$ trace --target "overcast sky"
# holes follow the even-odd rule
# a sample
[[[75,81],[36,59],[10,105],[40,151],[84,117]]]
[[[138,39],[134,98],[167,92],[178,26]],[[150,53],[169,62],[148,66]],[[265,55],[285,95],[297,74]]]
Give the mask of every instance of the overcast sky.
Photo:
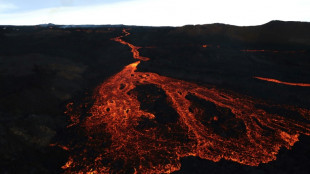
[[[273,20],[296,21],[310,21],[310,0],[186,0],[94,0],[0,0],[0,25],[31,25],[51,23],[58,24],[116,24],[135,25],[158,26],[179,26],[191,24],[223,23],[237,25],[259,25]]]

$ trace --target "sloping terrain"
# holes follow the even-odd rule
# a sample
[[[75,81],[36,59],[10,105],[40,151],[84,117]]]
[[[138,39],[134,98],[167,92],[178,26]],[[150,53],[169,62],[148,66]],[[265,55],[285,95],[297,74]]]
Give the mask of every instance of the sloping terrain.
[[[75,27],[41,26],[25,27],[3,26],[0,33],[0,127],[1,133],[0,152],[0,173],[55,173],[81,171],[121,172],[125,173],[142,172],[211,173],[307,173],[309,164],[309,130],[310,87],[290,84],[310,84],[309,37],[309,23],[273,21],[262,26],[240,27],[217,24],[194,26],[154,28],[153,27],[109,26],[82,28]],[[128,151],[117,148],[123,143],[140,153],[128,152],[128,157],[117,158],[113,153],[121,156]],[[142,142],[155,135],[154,146]],[[147,154],[148,149],[153,149],[149,155],[144,155],[146,161],[136,162],[143,154]],[[133,119],[127,123],[125,117],[119,117],[121,112]],[[247,151],[247,149],[261,146],[261,151]],[[244,145],[247,141],[251,142],[253,137],[256,143]],[[212,142],[219,145],[213,147],[205,142]],[[138,132],[143,133],[141,136],[131,137]],[[129,142],[134,137],[136,146]],[[264,156],[264,151],[269,151],[271,155]],[[115,137],[129,139],[116,141]],[[196,147],[200,152],[194,151],[190,147]],[[152,165],[159,170],[149,170]],[[232,146],[225,146],[226,141],[230,142]],[[106,115],[104,120],[100,120],[102,115]],[[109,115],[116,119],[109,120]],[[111,134],[116,127],[116,134]],[[111,149],[109,156],[106,149]],[[245,121],[253,117],[251,122]],[[244,152],[252,154],[244,156]]]

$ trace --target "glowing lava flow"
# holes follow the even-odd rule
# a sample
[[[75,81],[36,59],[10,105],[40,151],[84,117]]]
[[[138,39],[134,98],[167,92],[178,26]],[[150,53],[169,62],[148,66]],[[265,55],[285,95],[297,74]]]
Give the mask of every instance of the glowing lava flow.
[[[124,29],[123,30],[124,34],[126,35],[122,36],[121,36],[111,39],[117,42],[120,42],[121,44],[128,45],[131,49],[132,54],[133,52],[133,58],[136,59],[146,61],[150,60],[148,59],[150,58],[140,56],[140,54],[138,50],[142,47],[138,47],[131,44],[121,39],[122,38],[131,34]]]
[[[304,83],[299,83],[285,82],[275,79],[260,77],[253,77],[260,80],[261,80],[275,83],[287,85],[294,86],[309,87],[310,87],[310,84]]]
[[[310,135],[310,123],[298,121],[273,113],[269,113],[262,108],[271,106],[244,96],[214,89],[148,72],[135,72],[140,61],[138,61],[127,66],[120,72],[116,74],[97,87],[93,95],[94,102],[84,118],[75,111],[74,104],[69,104],[67,112],[70,116],[74,126],[78,127],[83,133],[87,137],[85,141],[78,141],[69,147],[71,154],[68,161],[63,167],[66,173],[169,173],[179,170],[181,166],[180,159],[187,156],[196,156],[216,162],[222,159],[231,160],[243,164],[256,166],[276,159],[276,155],[281,147],[291,148],[297,140],[300,134]],[[160,92],[164,91],[168,105],[175,110],[178,116],[175,120],[162,121],[158,113],[151,112],[151,107],[142,107],[145,103],[158,101],[159,96],[146,92],[146,100],[141,100],[141,93],[135,91],[139,89],[155,89]],[[137,47],[117,37],[112,39],[132,48],[133,58],[141,60],[149,60],[140,56]],[[285,109],[296,112],[303,119],[309,120],[310,111],[305,109],[289,107]],[[130,34],[124,30],[125,36]],[[157,103],[154,107],[161,105]],[[166,109],[161,112],[169,111]]]

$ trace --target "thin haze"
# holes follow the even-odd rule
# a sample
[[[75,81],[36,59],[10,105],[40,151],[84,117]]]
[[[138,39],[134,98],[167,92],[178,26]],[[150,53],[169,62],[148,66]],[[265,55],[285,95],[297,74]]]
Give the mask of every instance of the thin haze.
[[[60,24],[118,24],[133,25],[156,26],[180,26],[190,24],[225,23],[235,25],[257,25],[265,23],[271,20],[298,21],[310,21],[310,0],[192,0],[188,1],[178,0],[43,0],[0,0],[0,25],[32,25],[49,23]]]

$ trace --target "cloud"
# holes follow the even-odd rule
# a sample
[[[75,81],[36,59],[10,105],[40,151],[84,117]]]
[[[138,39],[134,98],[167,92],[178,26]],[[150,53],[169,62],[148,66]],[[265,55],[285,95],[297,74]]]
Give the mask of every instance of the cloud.
[[[4,12],[14,9],[17,9],[17,6],[13,5],[15,4],[9,3],[0,3],[0,11],[1,13]]]
[[[310,9],[310,3],[307,3],[303,0],[297,0],[293,1],[287,0],[262,0],[258,1],[240,0],[216,0],[193,0],[189,1],[175,0],[133,0],[99,5],[71,7],[64,7],[43,9],[30,12],[6,14],[0,14],[0,24],[9,24],[30,25],[46,23],[65,24],[117,24],[136,25],[159,26],[180,26],[188,24],[224,23],[238,25],[259,25],[275,19],[280,20],[310,21],[310,14],[307,9]]]

